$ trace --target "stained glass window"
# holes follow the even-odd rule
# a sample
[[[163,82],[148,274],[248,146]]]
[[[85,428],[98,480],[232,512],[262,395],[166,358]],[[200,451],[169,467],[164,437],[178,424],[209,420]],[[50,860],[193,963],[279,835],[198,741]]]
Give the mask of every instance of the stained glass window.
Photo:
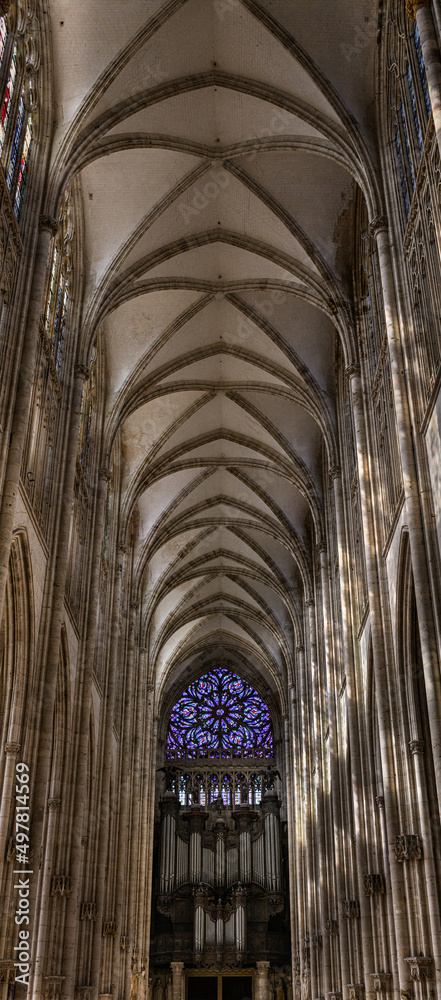
[[[1,66],[5,49],[7,33],[6,22],[4,17],[0,17],[0,68]]]
[[[167,758],[193,758],[202,753],[208,757],[261,756],[274,756],[273,733],[269,711],[258,693],[249,683],[226,668],[221,667],[205,674],[191,684],[182,695],[174,707],[170,719],[167,743]]]
[[[414,87],[410,65],[407,66],[407,77],[409,92],[411,100],[415,131],[420,154],[422,153],[423,146],[423,142],[416,102]]]
[[[401,119],[402,128],[407,158],[411,179],[412,187],[414,190],[415,186],[415,180],[408,135],[407,128],[406,117],[404,107],[401,101],[399,111]]]
[[[401,187],[406,214],[406,218],[408,218],[410,210],[410,205],[407,182],[405,174],[401,142],[398,125],[395,121],[395,144],[400,177]]]
[[[0,116],[0,152],[2,152],[10,113],[17,71],[17,47],[14,45],[7,84]]]
[[[18,220],[20,217],[24,192],[28,170],[32,139],[32,120],[29,115],[27,122],[18,175],[14,203],[14,210]]]
[[[7,184],[10,191],[11,191],[20,144],[22,130],[25,112],[23,94],[20,99],[11,154],[7,176]]]
[[[428,89],[424,62],[420,37],[417,25],[415,21],[414,30],[414,39],[420,74],[425,103],[428,116],[431,114],[431,103]]]

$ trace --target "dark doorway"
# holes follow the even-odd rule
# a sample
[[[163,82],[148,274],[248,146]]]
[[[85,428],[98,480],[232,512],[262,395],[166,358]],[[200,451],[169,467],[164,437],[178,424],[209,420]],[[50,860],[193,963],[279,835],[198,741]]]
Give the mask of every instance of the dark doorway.
[[[224,976],[222,982],[222,1000],[252,1000],[252,977],[244,976],[237,977],[229,976]]]
[[[192,976],[188,978],[188,1000],[217,1000],[217,976]]]

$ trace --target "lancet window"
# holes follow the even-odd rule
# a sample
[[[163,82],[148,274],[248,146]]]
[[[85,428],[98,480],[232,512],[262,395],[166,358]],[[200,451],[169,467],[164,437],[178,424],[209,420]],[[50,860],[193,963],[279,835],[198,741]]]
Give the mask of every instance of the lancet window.
[[[33,19],[29,17],[27,8],[20,3],[12,4],[7,16],[0,17],[0,155],[6,182],[10,194],[15,215],[18,221],[21,216],[34,140],[36,100],[35,87],[35,76],[38,65],[38,60]]]
[[[66,322],[68,310],[74,233],[69,193],[68,189],[64,196],[60,213],[58,232],[53,239],[51,257],[48,272],[44,307],[42,321],[44,334],[58,374],[60,374],[63,360]]]
[[[423,420],[441,369],[441,270],[440,247],[441,218],[439,196],[440,163],[421,43],[417,23],[404,13],[403,5],[396,4],[395,18],[390,18],[387,25],[388,38],[387,53],[389,71],[389,85],[384,112],[388,121],[392,152],[391,163],[393,172],[389,172],[391,201],[396,209],[392,214],[398,220],[397,237],[402,237],[407,270],[406,285],[409,289],[409,315],[407,323],[410,369],[414,379],[415,406],[419,419]]]

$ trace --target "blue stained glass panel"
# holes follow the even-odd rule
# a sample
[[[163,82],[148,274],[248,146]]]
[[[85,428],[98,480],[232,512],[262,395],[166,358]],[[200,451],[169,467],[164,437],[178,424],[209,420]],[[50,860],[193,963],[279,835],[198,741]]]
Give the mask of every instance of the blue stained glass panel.
[[[14,45],[7,84],[2,107],[0,114],[0,152],[2,152],[11,108],[17,70],[17,46]]]
[[[31,147],[32,143],[32,118],[28,117],[25,135],[18,174],[16,191],[14,203],[14,209],[17,219],[20,218],[27,175],[28,171]]]
[[[406,153],[411,176],[412,188],[415,189],[415,180],[410,148],[408,136],[405,112],[404,107],[402,101],[399,108],[402,126],[405,144]]]
[[[420,155],[422,152],[423,146],[423,142],[421,130],[417,108],[414,88],[410,65],[407,66],[407,78],[409,91],[411,99],[414,122],[415,128],[415,132],[418,144]]]
[[[400,177],[401,186],[403,198],[406,214],[406,218],[408,218],[410,210],[410,204],[406,179],[404,169],[401,143],[397,121],[395,124],[395,144]]]
[[[226,668],[220,667],[200,677],[187,688],[173,708],[170,719],[167,743],[167,758],[195,758],[198,752],[215,758],[245,755],[271,757],[274,752],[273,730],[268,709],[256,690],[245,680],[239,677]]]
[[[10,161],[7,176],[7,181],[8,189],[11,190],[20,143],[25,111],[23,96],[21,96],[19,106],[15,129]]]
[[[421,80],[425,103],[428,116],[431,114],[431,103],[427,83],[424,60],[422,50],[421,41],[417,25],[415,21],[414,32],[414,39],[416,52],[418,61]]]
[[[4,17],[0,17],[0,68],[1,66],[5,49],[7,34],[6,22]]]

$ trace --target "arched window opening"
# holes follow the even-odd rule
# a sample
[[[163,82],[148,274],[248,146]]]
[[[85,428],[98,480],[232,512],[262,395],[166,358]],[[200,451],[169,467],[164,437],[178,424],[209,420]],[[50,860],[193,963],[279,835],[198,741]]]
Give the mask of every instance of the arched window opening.
[[[20,221],[34,138],[33,112],[36,104],[33,71],[36,67],[36,53],[33,35],[32,19],[20,17],[17,12],[0,18],[0,126],[0,153],[7,187],[11,197],[15,217]]]
[[[65,341],[65,329],[70,297],[70,283],[71,275],[74,233],[70,203],[70,192],[66,189],[59,216],[59,229],[52,242],[52,250],[48,272],[43,314],[43,328],[49,350],[53,359],[58,376],[61,370],[64,353]]]

